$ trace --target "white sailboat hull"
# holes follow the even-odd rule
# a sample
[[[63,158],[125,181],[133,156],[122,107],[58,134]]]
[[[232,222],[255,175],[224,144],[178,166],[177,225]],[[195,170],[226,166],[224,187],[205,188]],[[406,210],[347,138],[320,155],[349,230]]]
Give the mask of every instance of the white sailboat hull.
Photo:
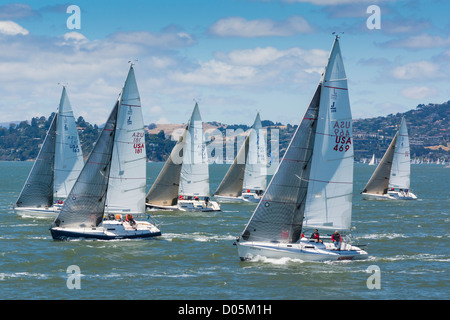
[[[410,192],[407,193],[394,191],[391,191],[386,194],[378,195],[379,194],[362,193],[362,198],[365,200],[416,200],[417,196],[414,194]]]
[[[220,205],[214,201],[210,201],[209,200],[207,204],[204,200],[178,200],[177,205],[171,206],[165,206],[159,205],[147,204],[147,208],[149,209],[172,210],[185,211],[200,212],[204,212],[221,211]]]
[[[127,222],[112,220],[105,220],[102,225],[96,228],[72,228],[54,227],[50,229],[52,236],[54,240],[88,239],[107,240],[133,239],[150,238],[160,236],[161,232],[156,226],[146,221],[136,221],[136,225],[132,226]]]
[[[285,258],[298,259],[304,261],[328,261],[351,260],[360,260],[368,258],[368,253],[358,247],[343,243],[340,250],[335,249],[333,243],[320,243],[310,242],[307,240],[303,240],[298,243],[291,244],[287,243],[257,242],[237,242],[238,252],[241,261],[252,260],[262,257],[277,259]]]
[[[14,210],[16,214],[24,218],[28,218],[49,219],[55,219],[58,215],[61,209],[61,206],[53,206],[51,207],[38,208],[34,207],[14,207]]]
[[[245,202],[257,203],[260,201],[261,197],[255,193],[243,193],[241,197],[237,197],[217,196],[219,195],[214,196],[217,201],[223,203],[221,202],[228,203],[247,203]]]

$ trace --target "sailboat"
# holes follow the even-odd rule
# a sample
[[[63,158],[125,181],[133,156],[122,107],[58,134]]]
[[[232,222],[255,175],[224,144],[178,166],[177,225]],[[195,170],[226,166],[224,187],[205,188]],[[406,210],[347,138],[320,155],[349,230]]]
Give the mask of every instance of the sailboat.
[[[369,163],[370,166],[371,164],[371,166],[376,164],[375,161],[375,155],[374,153]]]
[[[220,202],[259,202],[266,187],[267,183],[267,157],[265,143],[265,136],[262,130],[262,126],[259,113],[258,113],[249,134],[241,147],[233,163],[230,167],[214,195],[215,199]]]
[[[327,66],[314,94],[310,104],[262,198],[241,235],[235,243],[241,260],[250,260],[258,257],[299,259],[303,261],[316,261],[366,259],[369,253],[345,240],[337,246],[330,242],[312,242],[304,236],[302,231],[309,227],[324,230],[347,231],[351,225],[354,156],[353,152],[352,121],[346,77],[339,44],[339,37],[336,37],[330,55]]]
[[[215,201],[210,200],[209,171],[208,161],[203,132],[203,124],[199,110],[198,103],[196,103],[188,124],[161,171],[148,193],[146,199],[148,209],[155,209],[189,211],[200,211],[204,212],[221,210],[219,204]]]
[[[362,192],[362,198],[366,200],[413,200],[418,199],[416,195],[409,191],[410,187],[410,149],[408,133],[405,118],[403,117],[399,131],[397,132],[385,154]]]
[[[141,144],[145,144],[141,130],[133,125],[134,120],[139,124],[142,117],[140,105],[140,100],[135,79],[133,65],[131,65],[121,96],[116,103],[88,159],[54,223],[50,229],[53,239],[62,240],[77,238],[88,238],[105,240],[124,239],[149,238],[161,235],[160,229],[148,221],[135,221],[131,213],[145,214],[145,192],[142,194],[142,177],[133,174],[141,174],[138,164],[145,155],[142,150]],[[140,204],[130,206],[126,199],[128,192],[132,195],[129,197]],[[134,189],[141,190],[142,200],[133,191]],[[129,152],[138,155],[135,159],[128,157]],[[108,209],[107,204],[114,203]],[[126,160],[122,163],[122,155]],[[125,217],[120,213],[127,213]],[[112,200],[112,196],[118,198]]]
[[[14,206],[14,211],[19,215],[25,217],[50,218],[54,219],[61,208],[63,202],[67,196],[76,180],[84,164],[84,162],[75,120],[72,109],[65,86],[63,86],[59,107],[51,123],[39,153],[25,184]]]

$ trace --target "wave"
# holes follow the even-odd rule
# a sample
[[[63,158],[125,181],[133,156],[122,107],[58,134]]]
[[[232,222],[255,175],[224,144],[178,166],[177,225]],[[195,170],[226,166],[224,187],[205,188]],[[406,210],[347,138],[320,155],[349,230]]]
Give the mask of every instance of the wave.
[[[169,241],[186,240],[201,242],[222,241],[228,241],[235,240],[237,236],[231,235],[218,235],[196,232],[195,233],[189,234],[166,233],[163,233],[161,237],[162,238]]]
[[[403,261],[410,260],[415,261],[436,262],[449,262],[450,258],[448,256],[435,254],[420,253],[418,254],[405,255],[385,256],[376,258],[375,260],[380,261]]]
[[[24,278],[43,279],[48,279],[49,277],[48,275],[40,273],[20,272],[17,272],[13,273],[0,273],[0,281],[3,281],[14,278]]]

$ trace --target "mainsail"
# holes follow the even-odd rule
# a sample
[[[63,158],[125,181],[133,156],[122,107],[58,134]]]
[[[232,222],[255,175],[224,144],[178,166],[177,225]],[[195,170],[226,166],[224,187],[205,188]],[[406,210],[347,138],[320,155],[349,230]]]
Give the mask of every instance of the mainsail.
[[[102,221],[106,199],[111,164],[119,103],[117,102],[110,115],[90,155],[77,180],[67,198],[58,216],[54,222],[53,226],[60,227],[88,228],[98,226]]]
[[[321,85],[319,84],[311,102],[302,121],[298,127],[268,187],[243,233],[242,239],[252,241],[267,241],[295,242],[300,238],[310,171],[312,155],[318,116]]]
[[[267,181],[267,157],[264,131],[263,131],[259,113],[258,113],[249,135],[249,149],[246,161],[245,172],[243,184],[243,189],[260,190],[264,191],[266,189]]]
[[[394,153],[398,136],[398,132],[393,139],[390,145],[367,184],[364,189],[363,193],[373,194],[380,195],[387,194],[388,191],[389,181]]]
[[[73,112],[65,87],[63,89],[58,111],[58,115],[56,127],[56,141],[54,167],[54,198],[66,198],[84,165],[83,156]]]
[[[24,186],[16,202],[16,207],[51,207],[53,203],[54,173],[55,146],[56,138],[56,127],[58,116],[59,115],[55,114],[37,158],[35,162]]]
[[[146,177],[146,154],[144,126],[139,92],[137,85],[133,66],[131,66],[119,101],[116,129],[107,198],[107,212],[141,213],[145,213]]]
[[[214,195],[216,196],[239,197],[242,195],[243,185],[246,166],[246,161],[249,149],[250,134],[248,135],[245,140],[240,149],[237,155],[218,188]]]
[[[347,86],[347,81],[340,52],[338,38],[336,37],[326,70],[319,84],[303,119],[293,137],[280,164],[253,215],[243,232],[241,239],[251,241],[276,241],[288,243],[297,242],[300,238],[304,218],[306,226],[319,226],[325,228],[346,229],[350,228],[353,172],[352,121]]]
[[[153,184],[146,197],[146,203],[161,206],[172,206],[177,204],[178,198],[179,185],[181,170],[184,144],[188,129],[187,127],[183,134],[179,139],[172,151],[162,170]]]
[[[183,151],[183,161],[181,171],[179,190],[179,194],[185,196],[209,197],[210,193],[209,188],[209,171],[208,160],[206,152],[206,146],[204,141],[203,128],[203,123],[200,114],[198,105],[196,102],[188,127],[188,133],[185,138],[185,143]]]
[[[407,127],[406,122],[404,117],[401,123],[400,129],[398,133],[392,164],[391,172],[389,182],[389,187],[393,188],[406,189],[410,189],[410,147]]]

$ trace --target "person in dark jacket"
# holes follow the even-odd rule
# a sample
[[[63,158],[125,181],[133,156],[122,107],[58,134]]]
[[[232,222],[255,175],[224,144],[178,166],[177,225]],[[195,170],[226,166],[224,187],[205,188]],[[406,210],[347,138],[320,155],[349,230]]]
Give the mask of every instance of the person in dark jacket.
[[[336,249],[339,250],[340,250],[341,243],[342,239],[338,231],[337,232],[337,229],[331,237],[332,240],[334,244]]]

